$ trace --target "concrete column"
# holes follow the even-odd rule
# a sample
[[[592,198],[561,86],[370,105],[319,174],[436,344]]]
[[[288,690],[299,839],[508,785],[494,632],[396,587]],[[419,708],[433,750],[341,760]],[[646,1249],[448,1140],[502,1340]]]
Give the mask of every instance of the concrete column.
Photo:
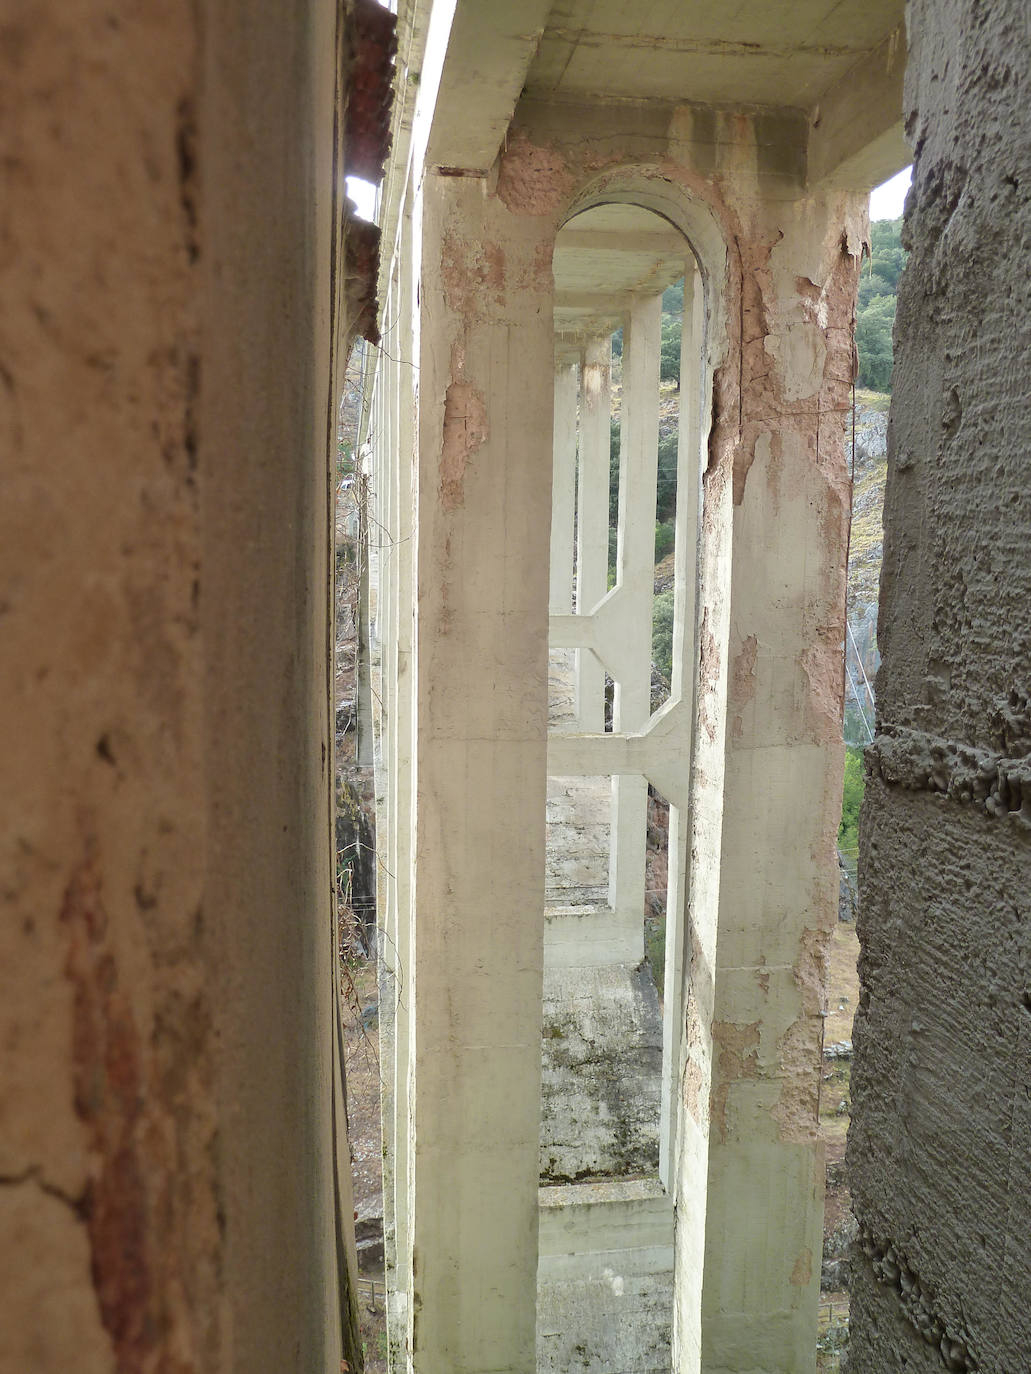
[[[396,642],[397,620],[386,605],[389,596],[391,531],[383,526],[388,487],[397,482],[399,454],[391,424],[390,394],[398,349],[398,323],[385,332],[382,348],[378,351],[371,427],[371,446],[374,463],[371,484],[376,508],[369,522],[367,556],[378,569],[379,630],[374,644],[376,717],[375,782],[377,815],[377,865],[376,869],[379,999],[380,1104],[384,1144],[383,1183],[385,1269],[389,1281],[397,1266],[397,1216],[404,1213],[404,1200],[398,1201],[395,1164],[397,1141],[395,1070],[397,1059],[394,988],[402,975],[398,966],[398,910],[395,875],[395,839],[397,827],[393,770],[395,766],[392,652]],[[397,321],[396,293],[392,286],[383,304],[384,319]]]
[[[412,1099],[413,1229],[412,1367],[421,1374],[525,1374],[534,1368],[546,769],[548,586],[554,374],[552,344],[553,304],[548,227],[533,217],[514,215],[475,178],[426,176],[421,307],[415,735],[416,819]],[[490,249],[491,290],[483,290],[484,254]]]
[[[555,370],[553,441],[554,460],[552,498],[550,581],[550,612],[556,614],[572,611],[577,454],[577,416],[579,385],[579,368],[577,364],[564,363]]]
[[[702,766],[710,775],[707,789],[693,787],[691,807],[673,804],[670,808],[663,1031],[664,1050],[672,1059],[664,1064],[660,1135],[660,1175],[676,1202],[673,1368],[679,1374],[695,1374],[701,1366],[703,1288],[709,1141],[708,1116],[717,920],[711,885],[718,882],[718,866],[708,858],[718,852],[721,799],[713,804],[712,792],[720,792],[719,762],[703,756]],[[702,280],[690,259],[685,274],[681,350],[675,566],[675,604],[671,687],[673,700],[682,701],[687,723],[680,741],[689,768],[695,751],[701,634],[697,613],[704,556],[701,505],[710,394],[705,305]],[[725,569],[710,566],[707,570],[708,595]],[[711,753],[722,755],[722,738],[713,730],[716,740],[705,738]],[[710,506],[708,517],[714,521],[718,513]]]
[[[578,614],[590,614],[606,594],[608,561],[610,427],[611,405],[611,337],[606,337],[587,343],[582,374],[577,502],[577,571],[576,610]],[[581,731],[600,732],[604,729],[604,668],[593,653],[582,649],[577,651],[577,710]]]
[[[654,569],[654,539],[658,438],[661,295],[634,303],[624,330],[619,516],[617,555],[618,612],[609,626],[610,642],[618,644],[624,668],[615,683],[613,725],[615,732],[643,731],[650,717],[651,628]],[[647,781],[642,775],[613,778],[612,842],[610,860],[610,902],[617,914],[639,924],[643,949],[643,923],[646,843]]]
[[[696,689],[698,572],[702,454],[702,398],[704,359],[704,300],[702,284],[692,261],[688,263],[684,279],[678,426],[677,487],[674,563],[675,567],[674,616],[671,697],[681,703],[685,726],[680,743],[690,765]],[[663,1025],[664,1061],[660,1124],[660,1178],[671,1189],[671,1164],[675,1150],[676,1121],[674,1085],[680,1082],[680,1055],[691,1048],[681,1045],[684,965],[684,938],[687,896],[689,888],[688,855],[689,819],[686,808],[671,802],[668,842],[668,872]]]
[[[1010,1371],[1027,1367],[1031,1338],[1031,1197],[1027,1167],[1031,1143],[1031,880],[1031,624],[1031,503],[1027,459],[1031,445],[1029,291],[1025,262],[1031,227],[1026,171],[1031,134],[1028,76],[1031,65],[1027,8],[1018,0],[1000,0],[987,11],[974,4],[921,0],[907,8],[906,124],[917,151],[905,222],[912,250],[899,289],[884,515],[884,554],[878,632],[884,656],[877,678],[877,724],[860,825],[860,1008],[857,1018],[847,1163],[861,1242],[853,1259],[850,1367],[863,1374],[884,1369]]]
[[[627,731],[644,728],[650,715],[651,647],[651,606],[654,578],[654,539],[658,444],[661,295],[636,302],[630,312],[624,332],[617,578],[620,589],[619,625],[611,632],[623,647],[626,666],[615,688],[614,729]]]
[[[396,461],[397,500],[396,537],[397,602],[396,629],[397,647],[392,772],[395,807],[394,833],[390,861],[393,867],[397,918],[393,955],[395,974],[389,986],[381,991],[381,1010],[386,992],[394,1031],[392,1189],[394,1200],[394,1291],[410,1291],[412,1272],[409,1169],[410,1160],[408,1072],[411,1041],[412,1002],[409,987],[412,954],[413,770],[412,764],[414,685],[413,665],[414,509],[415,445],[418,396],[414,363],[418,314],[415,310],[419,263],[410,211],[402,226],[396,366],[398,394]],[[391,1349],[391,1368],[404,1368],[401,1352]]]
[[[758,1369],[783,1374],[812,1369],[820,1268],[824,1161],[818,1134],[824,959],[837,910],[836,831],[841,812],[841,645],[844,635],[844,569],[849,503],[844,437],[851,371],[850,329],[862,223],[859,197],[770,204],[742,247],[743,336],[736,340],[729,367],[739,369],[741,429],[734,454],[726,757],[713,1044],[702,1350],[706,1374]],[[766,321],[760,337],[747,328],[748,318]]]
[[[0,416],[0,580],[2,604],[0,803],[0,1040],[4,1046],[0,1164],[0,1368],[44,1374],[152,1370],[335,1370],[355,1356],[341,1323],[350,1218],[345,1121],[337,1109],[330,808],[328,475],[335,446],[334,332],[347,336],[346,310],[333,321],[334,263],[342,261],[341,149],[333,144],[342,75],[338,8],[322,0],[255,11],[240,2],[109,11],[42,0],[29,12],[4,12],[9,40],[0,46],[5,180]]]

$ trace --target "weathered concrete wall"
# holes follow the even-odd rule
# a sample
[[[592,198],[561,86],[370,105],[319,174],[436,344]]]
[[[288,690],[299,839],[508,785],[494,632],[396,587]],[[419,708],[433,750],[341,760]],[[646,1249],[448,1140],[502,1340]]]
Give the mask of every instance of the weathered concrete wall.
[[[673,1297],[673,1216],[669,1200],[655,1181],[586,1184],[542,1189],[539,1234],[537,1374],[562,1374],[582,1370],[597,1374],[670,1374]]]
[[[647,962],[634,969],[620,963],[605,967],[562,967],[544,972],[541,1152],[541,1182],[566,1182],[584,1178],[637,1176],[658,1173],[660,1084],[662,1060],[662,1024],[656,988]],[[585,960],[590,954],[590,935],[584,932]]]
[[[0,1043],[4,1046],[0,1106],[0,1369],[13,1373],[338,1369],[341,1355],[333,1175],[344,1122],[334,1118],[327,723],[327,459],[336,409],[331,380],[330,262],[336,220],[333,118],[338,76],[336,7],[318,0],[292,7],[221,2],[116,8],[84,1],[7,7],[0,70],[5,177],[0,336],[0,621],[2,656]]]
[[[1031,1285],[1031,1189],[1028,1185],[1031,926],[1031,563],[1031,485],[1028,481],[1031,289],[1026,266],[1031,227],[1031,52],[1024,0],[1001,0],[988,8],[963,0],[916,0],[909,8],[908,130],[916,155],[906,232],[912,253],[899,296],[879,628],[883,663],[877,679],[878,726],[861,825],[861,1003],[856,1025],[849,1172],[861,1237],[853,1278],[851,1369],[857,1374],[890,1369],[1012,1371],[1026,1367],[1031,1331],[1027,1294]]]

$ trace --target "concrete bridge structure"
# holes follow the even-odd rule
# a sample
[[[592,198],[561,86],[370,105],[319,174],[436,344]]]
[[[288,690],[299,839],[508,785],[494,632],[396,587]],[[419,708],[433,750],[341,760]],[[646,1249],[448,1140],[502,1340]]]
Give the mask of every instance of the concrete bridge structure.
[[[901,129],[905,46],[900,5],[738,6],[732,21],[702,5],[539,4],[457,7],[445,44],[432,46],[432,11],[395,114],[398,175],[384,186],[381,291],[387,328],[378,362],[368,461],[381,537],[376,608],[383,854],[381,908],[388,1058],[386,1116],[391,1333],[396,1368],[529,1370],[812,1369],[822,1236],[823,1165],[817,1118],[821,1068],[823,955],[837,912],[836,834],[841,764],[841,653],[849,499],[845,437],[853,368],[852,323],[870,188],[907,164]],[[652,711],[651,656],[661,291],[684,280],[677,484],[673,677],[670,699]],[[553,791],[585,778],[608,811],[601,888],[570,904],[545,887],[547,780]],[[663,1018],[641,987],[648,784],[671,805]],[[614,584],[609,588],[611,333],[622,329],[619,506]],[[572,658],[571,709],[549,714],[549,647]],[[595,837],[552,826],[552,844],[573,860]],[[605,731],[605,675],[614,690],[611,730]]]
[[[360,1369],[331,853],[330,495],[343,367],[356,334],[379,340],[366,454],[378,547],[363,726],[377,764],[391,1367],[426,1374],[668,1370],[681,1374],[796,1374],[813,1369],[823,1182],[817,1127],[825,950],[836,912],[852,328],[870,188],[913,158],[891,421],[876,726],[862,829],[861,976],[849,1169],[860,1237],[852,1278],[852,1374],[969,1370],[1010,1374],[1027,1367],[1031,795],[1030,335],[1031,47],[1024,0],[740,0],[720,8],[694,0],[400,0],[396,21],[369,0],[208,0],[158,6],[44,0],[3,13],[0,373],[0,777],[0,1045],[1,1374],[333,1374]],[[650,653],[661,291],[683,279],[671,685],[652,699]],[[670,805],[663,1003],[641,962],[648,788]],[[608,516],[614,332],[621,329],[618,519]],[[378,230],[354,218],[346,176],[382,179]]]

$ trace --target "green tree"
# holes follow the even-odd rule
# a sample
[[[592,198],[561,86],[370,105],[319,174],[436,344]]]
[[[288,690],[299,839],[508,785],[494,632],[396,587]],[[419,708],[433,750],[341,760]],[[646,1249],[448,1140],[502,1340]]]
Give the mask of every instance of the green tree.
[[[672,521],[661,522],[657,521],[655,528],[655,563],[657,564],[672,551],[675,545],[675,533],[674,526]]]
[[[619,484],[620,452],[620,420],[618,416],[612,416],[610,420],[609,496],[609,514],[610,526],[615,526],[618,518]]]
[[[681,317],[663,314],[661,324],[660,359],[660,379],[664,381],[673,381],[679,389],[680,381],[681,341]]]
[[[663,294],[661,307],[663,314],[683,314],[684,279],[682,277],[679,281],[666,288]]]
[[[858,289],[856,327],[856,342],[859,358],[858,384],[866,388],[884,392],[891,390],[892,361],[892,331],[894,322],[897,288],[907,255],[901,243],[901,219],[873,222],[871,226],[871,254],[861,273]]]
[[[890,391],[893,361],[892,336],[896,306],[895,295],[882,295],[873,298],[865,310],[857,313],[856,340],[860,363],[858,382],[860,386],[880,392]]]
[[[676,511],[678,435],[675,429],[671,434],[660,438],[658,450],[657,465],[656,519],[664,522],[671,519]]]
[[[652,616],[652,661],[667,682],[671,681],[674,607],[674,592],[669,590],[654,597]]]
[[[854,856],[858,849],[858,831],[859,813],[864,794],[865,782],[862,751],[852,746],[847,746],[844,772],[841,820],[838,831],[838,846],[846,856]]]

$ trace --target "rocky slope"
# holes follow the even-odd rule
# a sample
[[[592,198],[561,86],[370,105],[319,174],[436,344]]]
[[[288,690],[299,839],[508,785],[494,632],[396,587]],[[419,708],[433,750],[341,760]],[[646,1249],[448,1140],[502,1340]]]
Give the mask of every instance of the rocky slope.
[[[872,392],[856,391],[853,510],[848,573],[848,616],[867,675],[872,681],[879,659],[876,647],[877,604],[883,544],[882,515],[886,469],[887,416],[889,396]]]

